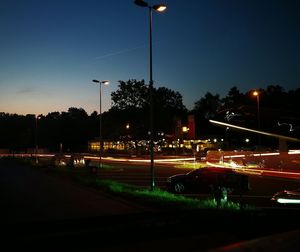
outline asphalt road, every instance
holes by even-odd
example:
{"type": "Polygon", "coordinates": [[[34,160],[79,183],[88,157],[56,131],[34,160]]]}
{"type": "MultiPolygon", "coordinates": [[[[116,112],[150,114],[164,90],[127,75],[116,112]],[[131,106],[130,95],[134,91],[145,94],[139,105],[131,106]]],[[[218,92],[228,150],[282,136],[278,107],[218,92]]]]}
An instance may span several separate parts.
{"type": "Polygon", "coordinates": [[[24,165],[20,165],[8,162],[0,162],[0,191],[1,195],[0,208],[2,213],[0,217],[1,222],[11,223],[39,221],[74,219],[90,217],[131,213],[138,213],[146,210],[136,205],[130,204],[120,199],[113,199],[109,196],[80,186],[71,182],[55,176],[49,176],[37,169],[33,169],[24,165]]]}
{"type": "MultiPolygon", "coordinates": [[[[8,235],[1,236],[2,240],[7,239],[9,246],[17,245],[23,249],[30,248],[30,250],[47,251],[149,251],[157,250],[176,251],[202,251],[258,237],[299,228],[299,224],[297,220],[298,212],[274,212],[255,215],[243,211],[234,213],[208,210],[183,212],[156,212],[101,193],[80,186],[62,178],[48,175],[41,170],[31,168],[26,166],[0,162],[1,220],[2,228],[8,235]],[[18,239],[20,234],[23,239],[18,239]],[[6,224],[12,224],[9,228],[6,224]],[[277,224],[274,229],[273,224],[277,224]]],[[[100,171],[99,177],[112,177],[113,175],[121,180],[127,178],[127,183],[132,175],[149,177],[149,167],[135,166],[121,166],[113,169],[107,168],[100,171]]],[[[170,175],[184,171],[176,168],[157,167],[156,173],[157,177],[163,179],[170,175]]],[[[264,185],[265,179],[258,184],[264,185]]],[[[144,185],[147,186],[147,181],[143,181],[144,185]]],[[[134,183],[140,179],[130,181],[134,183]]],[[[274,182],[269,182],[274,186],[274,182]]]]}

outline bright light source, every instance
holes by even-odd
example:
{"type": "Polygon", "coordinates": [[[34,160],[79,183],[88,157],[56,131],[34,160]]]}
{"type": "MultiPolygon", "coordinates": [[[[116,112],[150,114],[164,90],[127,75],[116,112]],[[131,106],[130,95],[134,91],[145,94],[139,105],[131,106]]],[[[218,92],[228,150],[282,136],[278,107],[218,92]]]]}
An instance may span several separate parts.
{"type": "Polygon", "coordinates": [[[300,150],[290,150],[289,149],[288,154],[300,154],[300,150]]]}
{"type": "Polygon", "coordinates": [[[253,91],[253,96],[258,96],[259,94],[259,92],[257,91],[253,91]]]}
{"type": "MultiPolygon", "coordinates": [[[[262,131],[255,130],[243,127],[242,127],[235,125],[226,123],[213,120],[209,120],[211,123],[227,127],[232,128],[238,129],[251,132],[260,134],[274,137],[282,139],[286,139],[287,140],[296,142],[300,142],[300,139],[289,137],[281,135],[271,133],[262,131]]],[[[210,141],[210,139],[207,140],[210,141]]]]}
{"type": "Polygon", "coordinates": [[[185,126],[182,127],[182,132],[188,132],[189,130],[189,128],[185,126]]]}
{"type": "Polygon", "coordinates": [[[160,5],[155,5],[154,4],[153,9],[159,12],[162,12],[166,10],[167,6],[163,4],[158,4],[160,5]]]}
{"type": "Polygon", "coordinates": [[[298,204],[300,203],[300,199],[292,199],[278,198],[277,201],[278,203],[285,204],[298,204]]]}
{"type": "Polygon", "coordinates": [[[109,83],[109,81],[107,80],[102,80],[104,81],[94,80],[96,79],[92,80],[94,83],[98,83],[106,85],[110,84],[109,83]]]}

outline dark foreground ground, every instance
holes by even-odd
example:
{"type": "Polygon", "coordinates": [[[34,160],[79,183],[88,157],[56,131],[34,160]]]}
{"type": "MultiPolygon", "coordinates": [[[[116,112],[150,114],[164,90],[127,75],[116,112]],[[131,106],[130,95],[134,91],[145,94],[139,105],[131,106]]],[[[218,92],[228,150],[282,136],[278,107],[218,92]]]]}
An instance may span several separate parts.
{"type": "Polygon", "coordinates": [[[9,226],[2,226],[2,231],[5,231],[4,240],[10,251],[15,248],[45,251],[116,251],[203,251],[207,250],[234,251],[298,251],[299,245],[299,212],[290,211],[255,213],[235,213],[201,210],[197,211],[146,213],[118,215],[88,218],[63,220],[29,223],[20,223],[9,226]],[[259,239],[248,244],[242,242],[259,239]]]}
{"type": "Polygon", "coordinates": [[[51,176],[39,171],[29,169],[25,166],[7,165],[0,162],[0,168],[1,209],[7,211],[1,211],[1,244],[5,251],[27,250],[34,251],[211,251],[298,251],[299,247],[300,221],[299,209],[264,209],[249,211],[242,210],[234,211],[214,209],[183,210],[165,209],[160,206],[142,206],[124,199],[85,188],[67,180],[51,176]],[[46,211],[51,208],[50,213],[57,212],[53,216],[46,211]],[[37,212],[42,210],[44,214],[37,212]],[[69,212],[73,215],[65,215],[69,212]],[[12,218],[18,215],[18,219],[12,218]],[[53,197],[51,193],[56,193],[53,197]]]}

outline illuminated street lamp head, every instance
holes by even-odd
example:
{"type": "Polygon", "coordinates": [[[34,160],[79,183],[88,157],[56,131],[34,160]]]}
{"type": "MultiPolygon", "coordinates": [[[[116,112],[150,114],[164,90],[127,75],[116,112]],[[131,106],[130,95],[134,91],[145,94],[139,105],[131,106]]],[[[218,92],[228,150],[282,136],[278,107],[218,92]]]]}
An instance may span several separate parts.
{"type": "Polygon", "coordinates": [[[107,80],[100,81],[98,80],[93,80],[94,83],[98,83],[106,85],[110,84],[109,83],[109,81],[107,80]]]}
{"type": "Polygon", "coordinates": [[[147,7],[151,9],[151,8],[158,12],[162,12],[166,10],[167,6],[163,4],[158,4],[151,7],[148,3],[142,0],[135,0],[134,3],[135,4],[141,7],[147,7]]]}
{"type": "Polygon", "coordinates": [[[253,90],[253,94],[252,92],[253,96],[259,96],[259,92],[255,90],[254,92],[253,90]]]}
{"type": "Polygon", "coordinates": [[[154,4],[153,9],[159,12],[162,12],[166,10],[167,6],[163,4],[158,4],[160,5],[155,5],[154,4]]]}
{"type": "Polygon", "coordinates": [[[105,85],[109,85],[109,81],[107,80],[103,80],[101,83],[105,85]]]}

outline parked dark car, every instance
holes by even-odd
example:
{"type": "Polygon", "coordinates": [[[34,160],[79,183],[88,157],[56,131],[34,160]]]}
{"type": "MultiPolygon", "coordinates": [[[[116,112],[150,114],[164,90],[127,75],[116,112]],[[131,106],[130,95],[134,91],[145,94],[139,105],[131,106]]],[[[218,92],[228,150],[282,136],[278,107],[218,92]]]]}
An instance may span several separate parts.
{"type": "Polygon", "coordinates": [[[167,186],[168,190],[174,193],[213,193],[218,188],[223,190],[225,189],[227,193],[231,193],[235,192],[240,193],[244,193],[248,191],[249,187],[248,176],[237,173],[229,169],[220,168],[212,167],[207,167],[203,168],[200,168],[189,172],[185,174],[179,174],[171,176],[167,180],[167,186]]]}

